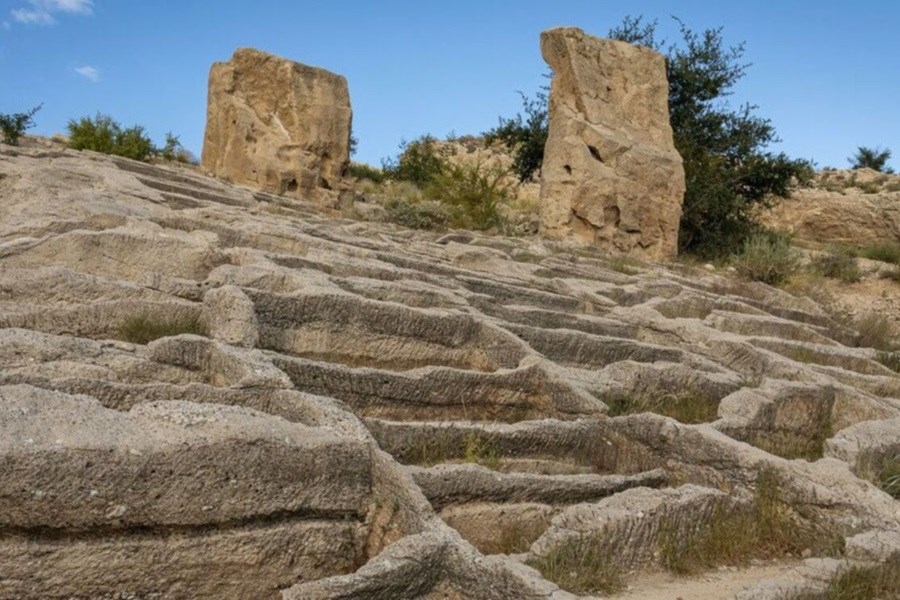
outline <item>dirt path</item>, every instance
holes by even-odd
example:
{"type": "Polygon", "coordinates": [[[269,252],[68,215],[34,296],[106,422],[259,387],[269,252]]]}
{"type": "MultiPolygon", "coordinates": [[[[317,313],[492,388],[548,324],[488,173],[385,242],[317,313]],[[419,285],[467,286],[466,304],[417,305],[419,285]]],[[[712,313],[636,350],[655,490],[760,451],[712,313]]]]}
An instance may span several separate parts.
{"type": "Polygon", "coordinates": [[[800,565],[801,561],[783,561],[775,563],[769,563],[742,568],[729,568],[688,577],[676,576],[666,572],[643,574],[628,583],[628,590],[613,597],[617,600],[721,600],[730,599],[745,588],[762,580],[787,577],[800,565]]]}

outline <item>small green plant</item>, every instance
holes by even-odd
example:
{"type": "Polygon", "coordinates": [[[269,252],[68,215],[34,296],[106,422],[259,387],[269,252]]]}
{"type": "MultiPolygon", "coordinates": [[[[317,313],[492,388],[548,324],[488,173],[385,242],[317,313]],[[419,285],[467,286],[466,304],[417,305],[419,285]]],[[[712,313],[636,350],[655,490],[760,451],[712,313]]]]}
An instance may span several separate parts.
{"type": "Polygon", "coordinates": [[[828,247],[825,253],[813,259],[810,264],[810,268],[815,272],[825,277],[837,279],[845,283],[853,283],[859,281],[861,274],[857,259],[850,251],[840,246],[833,245],[828,247]]]}
{"type": "Polygon", "coordinates": [[[878,483],[880,488],[895,498],[900,499],[900,453],[891,459],[885,461],[880,470],[878,478],[878,483]]]}
{"type": "Polygon", "coordinates": [[[484,437],[473,432],[466,435],[463,441],[464,448],[463,457],[465,462],[482,465],[493,470],[499,469],[501,458],[500,453],[491,440],[484,437]]]}
{"type": "Polygon", "coordinates": [[[34,122],[33,118],[43,105],[39,105],[23,113],[0,114],[0,133],[2,133],[2,142],[12,145],[17,145],[20,137],[30,128],[34,126],[34,122]]]}
{"type": "Polygon", "coordinates": [[[889,263],[900,266],[900,243],[892,243],[888,242],[864,247],[859,250],[859,254],[865,258],[889,263]]]}
{"type": "Polygon", "coordinates": [[[440,203],[426,200],[422,201],[407,200],[399,198],[393,198],[386,203],[387,220],[396,224],[415,229],[442,231],[447,229],[451,219],[450,214],[446,207],[440,203]]]}
{"type": "Polygon", "coordinates": [[[70,120],[68,126],[70,147],[77,150],[88,150],[130,158],[136,160],[148,160],[156,151],[151,139],[145,134],[143,126],[135,126],[124,128],[117,122],[109,116],[98,114],[93,118],[85,116],[78,120],[70,120]]]}
{"type": "Polygon", "coordinates": [[[128,319],[118,328],[116,338],[125,341],[137,344],[146,344],[156,339],[183,334],[190,334],[205,335],[205,330],[198,317],[182,317],[162,318],[146,315],[138,315],[128,319]]]}
{"type": "Polygon", "coordinates": [[[426,467],[460,458],[461,450],[459,442],[453,436],[436,433],[435,435],[425,436],[417,436],[413,441],[404,455],[404,461],[408,463],[426,467]]]}
{"type": "Polygon", "coordinates": [[[426,196],[443,204],[449,209],[452,226],[465,229],[485,230],[501,225],[502,219],[498,210],[500,205],[508,201],[510,194],[505,181],[506,173],[498,168],[491,169],[478,164],[451,164],[447,163],[425,191],[426,196]]]}
{"type": "Polygon", "coordinates": [[[383,170],[364,163],[351,162],[349,166],[349,174],[358,181],[366,179],[375,183],[381,183],[385,180],[386,176],[383,170]]]}
{"type": "Polygon", "coordinates": [[[529,564],[540,572],[544,578],[555,583],[563,589],[576,594],[612,594],[623,589],[622,573],[602,538],[596,538],[585,536],[574,542],[561,545],[553,549],[544,556],[533,558],[529,564]]]}
{"type": "Polygon", "coordinates": [[[891,156],[891,152],[888,148],[883,149],[879,148],[859,147],[854,156],[848,159],[850,161],[852,169],[868,168],[879,172],[888,173],[893,173],[893,169],[887,166],[887,162],[891,156]]]}
{"type": "Polygon", "coordinates": [[[431,135],[425,135],[411,142],[402,142],[400,146],[401,151],[397,158],[384,160],[382,166],[386,176],[397,181],[409,181],[422,188],[432,183],[444,170],[445,162],[438,150],[438,140],[431,135]]]}
{"type": "Polygon", "coordinates": [[[785,236],[768,233],[754,235],[744,242],[743,251],[735,258],[735,267],[738,273],[748,279],[765,283],[771,285],[779,285],[785,283],[799,268],[799,258],[791,246],[789,240],[785,236]]]}

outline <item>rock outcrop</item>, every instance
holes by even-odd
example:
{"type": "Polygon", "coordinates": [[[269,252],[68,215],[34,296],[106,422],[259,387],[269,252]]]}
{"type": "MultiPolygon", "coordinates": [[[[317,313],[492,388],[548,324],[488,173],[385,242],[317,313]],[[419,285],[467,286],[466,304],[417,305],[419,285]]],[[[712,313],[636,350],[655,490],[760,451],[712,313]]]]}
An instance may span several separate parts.
{"type": "Polygon", "coordinates": [[[801,188],[793,192],[791,197],[780,201],[761,217],[766,225],[789,232],[797,238],[820,244],[835,243],[864,246],[868,245],[900,243],[900,176],[880,173],[870,169],[852,170],[825,170],[817,173],[811,186],[801,188]]]}
{"type": "Polygon", "coordinates": [[[317,191],[337,189],[349,163],[349,143],[352,113],[346,78],[322,69],[304,65],[249,48],[239,48],[228,62],[213,63],[209,78],[207,120],[202,156],[202,167],[217,177],[268,192],[309,199],[317,197],[317,191]]]}
{"type": "Polygon", "coordinates": [[[675,148],[668,113],[668,91],[664,58],[654,51],[622,42],[592,37],[575,28],[556,28],[541,33],[541,53],[554,72],[549,101],[549,136],[545,147],[541,186],[541,232],[547,237],[569,239],[585,245],[595,245],[651,259],[674,258],[685,185],[682,161],[675,148]]]}
{"type": "MultiPolygon", "coordinates": [[[[843,561],[874,570],[899,554],[900,506],[886,480],[899,466],[900,377],[815,302],[760,284],[743,283],[706,272],[630,260],[627,267],[600,250],[471,232],[443,235],[332,217],[324,207],[236,186],[183,169],[26,142],[19,148],[0,146],[0,596],[26,600],[83,598],[316,600],[359,599],[573,600],[565,558],[601,554],[631,584],[647,583],[664,564],[661,548],[691,548],[709,532],[721,531],[722,514],[751,518],[763,474],[785,515],[784,535],[800,537],[812,527],[847,542],[843,561]]],[[[658,578],[659,596],[722,599],[739,592],[673,593],[670,579],[658,578]]],[[[834,560],[823,547],[809,545],[810,567],[834,560]]],[[[788,568],[800,563],[779,549],[764,557],[788,568]]],[[[779,586],[760,574],[740,585],[779,586]]]]}

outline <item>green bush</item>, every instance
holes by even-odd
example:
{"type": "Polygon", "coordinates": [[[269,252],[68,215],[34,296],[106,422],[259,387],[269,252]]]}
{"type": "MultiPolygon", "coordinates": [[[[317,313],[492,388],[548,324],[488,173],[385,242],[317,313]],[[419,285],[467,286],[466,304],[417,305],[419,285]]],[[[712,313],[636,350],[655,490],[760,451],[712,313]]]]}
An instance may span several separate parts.
{"type": "Polygon", "coordinates": [[[506,173],[498,168],[492,169],[486,168],[479,164],[455,164],[447,163],[425,191],[426,196],[445,205],[449,210],[451,226],[460,228],[480,230],[486,230],[500,225],[502,220],[497,208],[509,199],[509,190],[505,183],[506,173]]]}
{"type": "Polygon", "coordinates": [[[786,237],[771,233],[759,233],[753,235],[744,242],[742,252],[735,258],[735,267],[739,274],[753,281],[758,281],[772,285],[778,285],[785,282],[799,268],[799,258],[786,237]]]}
{"type": "Polygon", "coordinates": [[[69,144],[73,149],[82,150],[92,150],[98,152],[126,157],[137,160],[147,160],[157,151],[149,137],[145,133],[143,127],[137,125],[125,129],[117,122],[109,116],[97,114],[95,118],[85,116],[77,121],[71,119],[68,123],[68,128],[70,140],[69,144]]]}
{"type": "Polygon", "coordinates": [[[837,279],[845,283],[853,283],[859,281],[861,274],[857,259],[850,251],[840,246],[830,246],[825,253],[815,258],[811,261],[810,268],[815,272],[825,277],[837,279]]]}
{"type": "Polygon", "coordinates": [[[410,228],[441,231],[446,230],[450,222],[450,214],[446,207],[439,202],[429,201],[416,201],[397,198],[393,198],[386,203],[387,219],[391,222],[410,228]]]}
{"type": "Polygon", "coordinates": [[[539,170],[542,164],[544,148],[548,137],[548,87],[542,87],[532,100],[519,91],[523,104],[524,118],[521,113],[510,119],[500,117],[498,126],[483,134],[487,145],[499,140],[514,152],[513,168],[521,182],[529,181],[535,172],[539,170]]]}
{"type": "Polygon", "coordinates": [[[39,105],[30,110],[22,113],[0,114],[0,133],[2,133],[2,142],[12,145],[17,145],[20,137],[24,134],[27,129],[33,127],[34,123],[33,117],[43,106],[39,105]]]}
{"type": "Polygon", "coordinates": [[[865,258],[894,264],[900,266],[900,243],[895,243],[885,242],[887,243],[877,244],[861,248],[858,253],[865,258]]]}
{"type": "Polygon", "coordinates": [[[430,184],[440,175],[444,168],[445,162],[438,152],[437,145],[437,139],[429,135],[425,135],[411,142],[402,142],[400,146],[401,152],[397,158],[383,161],[383,170],[386,176],[397,181],[408,181],[422,188],[430,184]]]}
{"type": "Polygon", "coordinates": [[[856,154],[849,159],[852,169],[869,168],[879,172],[888,173],[893,173],[893,169],[887,166],[887,162],[890,158],[892,153],[889,149],[858,147],[856,154]]]}
{"type": "Polygon", "coordinates": [[[349,174],[358,181],[365,179],[369,180],[375,183],[382,183],[386,177],[385,172],[381,169],[376,168],[364,163],[351,162],[349,166],[349,174]]]}

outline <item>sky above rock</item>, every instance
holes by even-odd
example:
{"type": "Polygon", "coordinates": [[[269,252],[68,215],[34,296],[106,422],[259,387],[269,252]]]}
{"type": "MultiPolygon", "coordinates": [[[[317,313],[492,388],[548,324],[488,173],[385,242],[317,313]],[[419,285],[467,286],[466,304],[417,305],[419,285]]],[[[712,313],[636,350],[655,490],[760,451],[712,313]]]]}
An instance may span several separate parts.
{"type": "Polygon", "coordinates": [[[237,46],[250,46],[345,75],[349,81],[359,161],[378,164],[383,157],[394,155],[401,140],[427,133],[437,135],[479,133],[495,125],[499,115],[513,115],[522,106],[516,90],[531,94],[544,82],[546,67],[539,53],[540,30],[568,24],[602,37],[628,14],[658,20],[661,37],[675,40],[678,29],[669,17],[673,13],[695,29],[723,26],[726,43],[746,42],[746,61],[753,64],[731,101],[759,105],[758,113],[771,119],[783,141],[776,149],[815,160],[819,166],[843,167],[858,145],[892,147],[895,166],[900,167],[900,16],[900,2],[885,0],[851,4],[836,1],[743,3],[695,1],[674,8],[671,2],[643,0],[612,2],[582,0],[413,2],[404,0],[289,2],[271,0],[233,1],[134,2],[122,0],[0,0],[0,113],[19,112],[43,102],[34,132],[47,135],[64,130],[67,120],[100,111],[128,125],[141,123],[160,144],[167,130],[176,133],[191,151],[200,154],[205,123],[207,75],[212,61],[227,60],[237,46]]]}

